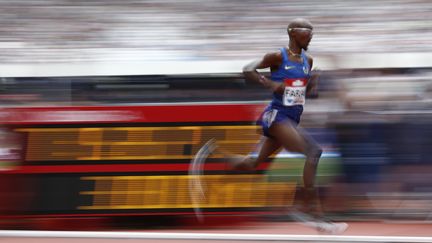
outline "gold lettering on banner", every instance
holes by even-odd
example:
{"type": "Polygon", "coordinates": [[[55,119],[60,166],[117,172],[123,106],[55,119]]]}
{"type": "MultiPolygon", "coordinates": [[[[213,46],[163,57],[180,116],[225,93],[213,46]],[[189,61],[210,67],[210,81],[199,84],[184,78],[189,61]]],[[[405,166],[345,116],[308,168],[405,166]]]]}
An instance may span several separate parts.
{"type": "MultiPolygon", "coordinates": [[[[189,175],[171,176],[166,176],[104,176],[82,177],[81,180],[95,182],[94,190],[88,191],[82,191],[80,195],[91,197],[91,204],[78,206],[82,210],[102,210],[141,209],[159,209],[194,208],[190,198],[188,184],[190,177],[189,175]]],[[[200,203],[200,208],[226,208],[267,207],[281,207],[291,205],[293,201],[296,184],[295,182],[270,182],[265,180],[266,177],[262,175],[204,175],[203,181],[209,194],[205,201],[200,203]]]]}
{"type": "Polygon", "coordinates": [[[102,154],[100,142],[104,139],[102,138],[103,134],[103,129],[101,128],[80,128],[78,131],[79,135],[78,136],[78,144],[81,145],[85,145],[85,144],[90,142],[91,143],[98,144],[94,146],[91,146],[91,157],[96,158],[101,158],[102,154]]]}
{"type": "MultiPolygon", "coordinates": [[[[167,127],[106,127],[84,128],[21,128],[16,131],[23,132],[28,134],[26,157],[27,161],[57,161],[68,160],[72,161],[87,160],[143,160],[166,159],[191,159],[205,142],[212,138],[216,138],[221,148],[236,154],[247,154],[258,140],[260,136],[256,133],[257,125],[228,125],[226,126],[189,126],[167,127]]],[[[212,158],[223,158],[222,154],[215,153],[212,158]]]]}

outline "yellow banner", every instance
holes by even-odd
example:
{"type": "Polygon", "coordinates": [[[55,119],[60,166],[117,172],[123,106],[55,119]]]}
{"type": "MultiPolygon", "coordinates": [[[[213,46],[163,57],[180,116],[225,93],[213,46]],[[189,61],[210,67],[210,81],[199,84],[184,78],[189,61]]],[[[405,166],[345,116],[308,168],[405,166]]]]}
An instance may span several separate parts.
{"type": "MultiPolygon", "coordinates": [[[[142,160],[165,159],[191,159],[206,141],[212,138],[216,138],[220,148],[236,154],[247,154],[253,149],[259,138],[259,134],[256,133],[257,125],[227,125],[225,126],[187,126],[165,127],[101,127],[79,128],[20,128],[15,131],[27,133],[26,160],[30,161],[97,160],[142,160]]],[[[223,155],[213,154],[212,158],[219,158],[223,155]]]]}
{"type": "Polygon", "coordinates": [[[205,193],[205,197],[198,202],[191,200],[190,182],[197,176],[181,175],[165,175],[163,176],[102,176],[82,177],[81,180],[90,181],[94,181],[94,187],[92,191],[82,191],[81,195],[92,197],[92,205],[81,205],[78,209],[85,210],[110,210],[133,209],[168,209],[193,208],[197,206],[201,208],[226,208],[269,207],[280,207],[292,205],[296,186],[296,182],[270,182],[265,175],[204,175],[200,177],[205,193]]]}

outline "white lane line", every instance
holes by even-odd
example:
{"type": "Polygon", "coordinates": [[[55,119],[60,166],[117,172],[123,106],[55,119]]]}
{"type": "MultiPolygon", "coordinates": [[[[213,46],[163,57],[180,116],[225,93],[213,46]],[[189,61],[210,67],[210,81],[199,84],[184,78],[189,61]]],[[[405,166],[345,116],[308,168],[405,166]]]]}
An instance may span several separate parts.
{"type": "Polygon", "coordinates": [[[359,236],[337,235],[299,235],[277,234],[233,234],[211,233],[184,233],[142,232],[102,232],[80,231],[31,231],[9,230],[0,230],[0,237],[9,237],[54,238],[92,238],[115,239],[154,239],[163,240],[167,239],[188,240],[215,240],[238,241],[303,241],[307,242],[311,241],[326,242],[409,242],[413,243],[432,242],[432,237],[418,237],[396,236],[359,236]]]}

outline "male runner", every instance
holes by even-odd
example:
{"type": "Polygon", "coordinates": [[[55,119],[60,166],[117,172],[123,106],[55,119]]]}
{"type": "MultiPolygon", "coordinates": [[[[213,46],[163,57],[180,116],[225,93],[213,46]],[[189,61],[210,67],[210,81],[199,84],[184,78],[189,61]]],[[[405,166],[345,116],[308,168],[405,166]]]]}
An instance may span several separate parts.
{"type": "MultiPolygon", "coordinates": [[[[311,72],[313,64],[313,58],[306,52],[313,35],[313,26],[308,20],[299,18],[292,21],[288,26],[287,31],[289,38],[289,44],[276,52],[268,53],[261,59],[248,64],[244,67],[243,72],[246,79],[257,82],[272,91],[273,97],[271,102],[265,109],[257,123],[262,126],[263,136],[261,143],[261,147],[257,157],[248,156],[244,159],[235,161],[231,164],[234,169],[255,169],[260,162],[267,161],[269,156],[282,148],[289,151],[303,153],[306,158],[303,173],[303,188],[304,202],[302,210],[304,213],[321,215],[315,184],[316,173],[318,164],[322,151],[321,147],[309,136],[297,127],[302,113],[307,93],[315,93],[316,85],[315,80],[311,80],[311,72]],[[270,68],[271,73],[270,79],[260,74],[257,69],[270,68]]],[[[337,233],[346,229],[346,224],[327,223],[324,230],[337,233]]]]}

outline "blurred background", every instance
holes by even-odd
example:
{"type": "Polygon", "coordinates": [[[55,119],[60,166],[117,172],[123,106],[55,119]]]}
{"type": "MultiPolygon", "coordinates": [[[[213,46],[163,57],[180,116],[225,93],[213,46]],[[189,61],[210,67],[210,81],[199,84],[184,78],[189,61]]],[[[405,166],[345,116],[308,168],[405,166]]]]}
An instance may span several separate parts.
{"type": "MultiPolygon", "coordinates": [[[[432,217],[432,162],[432,111],[432,3],[426,0],[332,1],[221,0],[209,1],[187,0],[180,1],[166,0],[83,1],[77,0],[0,0],[0,120],[2,124],[0,142],[0,172],[1,176],[0,201],[1,222],[9,227],[21,228],[34,227],[43,219],[57,217],[110,217],[160,214],[193,217],[192,202],[174,199],[168,204],[152,201],[130,199],[130,195],[146,198],[156,198],[149,192],[160,189],[168,199],[176,190],[188,191],[187,187],[166,186],[179,178],[169,177],[187,175],[187,165],[204,142],[215,136],[236,153],[247,154],[260,136],[252,129],[260,109],[271,99],[269,91],[244,79],[241,73],[242,65],[288,44],[287,24],[296,17],[308,18],[314,24],[314,37],[308,52],[315,57],[314,65],[321,70],[317,99],[308,99],[301,124],[325,149],[318,173],[318,186],[326,215],[335,219],[352,220],[413,220],[430,221],[432,217]],[[164,188],[148,183],[151,176],[168,176],[164,188]],[[119,176],[140,176],[138,181],[116,184],[119,176]],[[175,172],[168,172],[161,164],[186,164],[175,172]],[[195,125],[212,132],[196,133],[195,125]],[[209,116],[209,106],[215,110],[215,116],[209,116]],[[178,128],[191,133],[172,132],[178,128]],[[126,195],[114,200],[114,194],[126,195]],[[108,198],[95,198],[98,193],[108,198]],[[217,112],[220,107],[227,110],[217,112]]],[[[285,151],[277,155],[273,164],[260,169],[256,175],[266,176],[267,184],[261,190],[289,195],[277,202],[267,198],[255,199],[268,202],[262,205],[250,199],[241,198],[233,204],[202,204],[212,208],[218,208],[221,215],[228,209],[249,208],[247,215],[266,209],[265,220],[282,220],[274,216],[274,209],[282,207],[281,202],[291,205],[296,199],[295,187],[281,188],[279,182],[300,183],[303,160],[298,155],[285,151]]],[[[233,183],[247,183],[240,177],[230,177],[233,183]]],[[[216,164],[225,162],[215,155],[212,161],[216,164]]],[[[135,222],[129,218],[121,224],[135,222]]]]}

